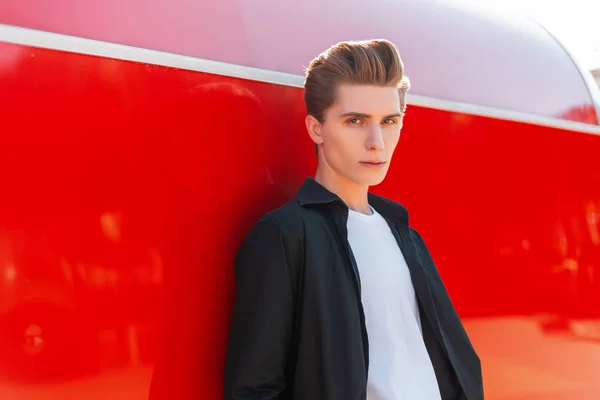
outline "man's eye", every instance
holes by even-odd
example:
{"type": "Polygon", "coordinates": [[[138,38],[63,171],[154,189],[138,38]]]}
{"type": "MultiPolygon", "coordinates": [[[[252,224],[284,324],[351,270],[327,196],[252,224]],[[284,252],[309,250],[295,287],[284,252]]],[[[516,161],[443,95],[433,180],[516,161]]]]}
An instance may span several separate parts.
{"type": "Polygon", "coordinates": [[[359,118],[351,118],[347,120],[347,123],[352,124],[359,124],[361,122],[359,118]]]}
{"type": "Polygon", "coordinates": [[[395,124],[397,123],[396,119],[390,118],[385,120],[384,119],[384,124],[395,124]]]}

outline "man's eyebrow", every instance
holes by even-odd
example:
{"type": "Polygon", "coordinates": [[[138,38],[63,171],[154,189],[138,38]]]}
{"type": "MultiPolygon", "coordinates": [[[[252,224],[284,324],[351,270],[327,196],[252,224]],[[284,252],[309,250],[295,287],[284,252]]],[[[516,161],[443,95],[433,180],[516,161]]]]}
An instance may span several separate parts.
{"type": "Polygon", "coordinates": [[[350,112],[343,113],[339,116],[342,117],[354,117],[363,118],[367,119],[373,117],[369,114],[357,112],[352,112],[352,111],[350,112]]]}
{"type": "MultiPolygon", "coordinates": [[[[345,112],[347,113],[342,113],[340,116],[341,118],[346,117],[352,117],[363,118],[368,119],[373,117],[369,114],[357,112],[345,112]]],[[[383,117],[383,119],[387,119],[391,118],[400,117],[402,116],[402,113],[394,113],[383,117]]]]}

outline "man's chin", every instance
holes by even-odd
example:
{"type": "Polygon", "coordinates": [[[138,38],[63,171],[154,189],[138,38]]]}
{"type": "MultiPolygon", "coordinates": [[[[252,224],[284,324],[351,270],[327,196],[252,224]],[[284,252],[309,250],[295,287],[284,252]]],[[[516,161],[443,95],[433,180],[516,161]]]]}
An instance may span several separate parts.
{"type": "Polygon", "coordinates": [[[386,174],[377,174],[377,176],[360,177],[362,178],[355,181],[363,186],[369,186],[367,187],[374,186],[381,184],[385,178],[386,174]]]}

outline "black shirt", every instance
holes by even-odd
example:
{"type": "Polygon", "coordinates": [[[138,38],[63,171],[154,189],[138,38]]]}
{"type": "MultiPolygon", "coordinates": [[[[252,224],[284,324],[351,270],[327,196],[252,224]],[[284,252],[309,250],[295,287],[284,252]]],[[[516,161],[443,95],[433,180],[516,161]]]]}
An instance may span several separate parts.
{"type": "MultiPolygon", "coordinates": [[[[369,363],[368,340],[360,294],[360,279],[355,260],[347,240],[346,222],[349,210],[342,200],[309,177],[294,199],[279,209],[269,212],[254,226],[236,255],[235,268],[237,289],[225,369],[224,396],[226,400],[292,399],[297,400],[365,400],[369,363]]],[[[484,396],[480,361],[448,296],[447,292],[426,246],[420,235],[409,226],[408,213],[400,204],[369,193],[369,204],[386,219],[409,267],[420,309],[424,341],[433,364],[443,399],[482,400],[484,396]]]]}

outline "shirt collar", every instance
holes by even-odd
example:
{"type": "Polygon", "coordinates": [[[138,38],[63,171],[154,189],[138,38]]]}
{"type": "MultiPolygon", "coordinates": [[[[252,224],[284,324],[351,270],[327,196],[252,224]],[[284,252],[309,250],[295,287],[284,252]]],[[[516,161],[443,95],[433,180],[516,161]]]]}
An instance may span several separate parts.
{"type": "MultiPolygon", "coordinates": [[[[313,205],[323,205],[327,204],[338,203],[348,208],[341,198],[324,187],[311,177],[307,177],[296,196],[299,203],[302,207],[313,205]]],[[[396,202],[374,194],[369,192],[368,197],[369,203],[377,212],[386,217],[396,218],[408,224],[408,210],[400,204],[396,202]]]]}

